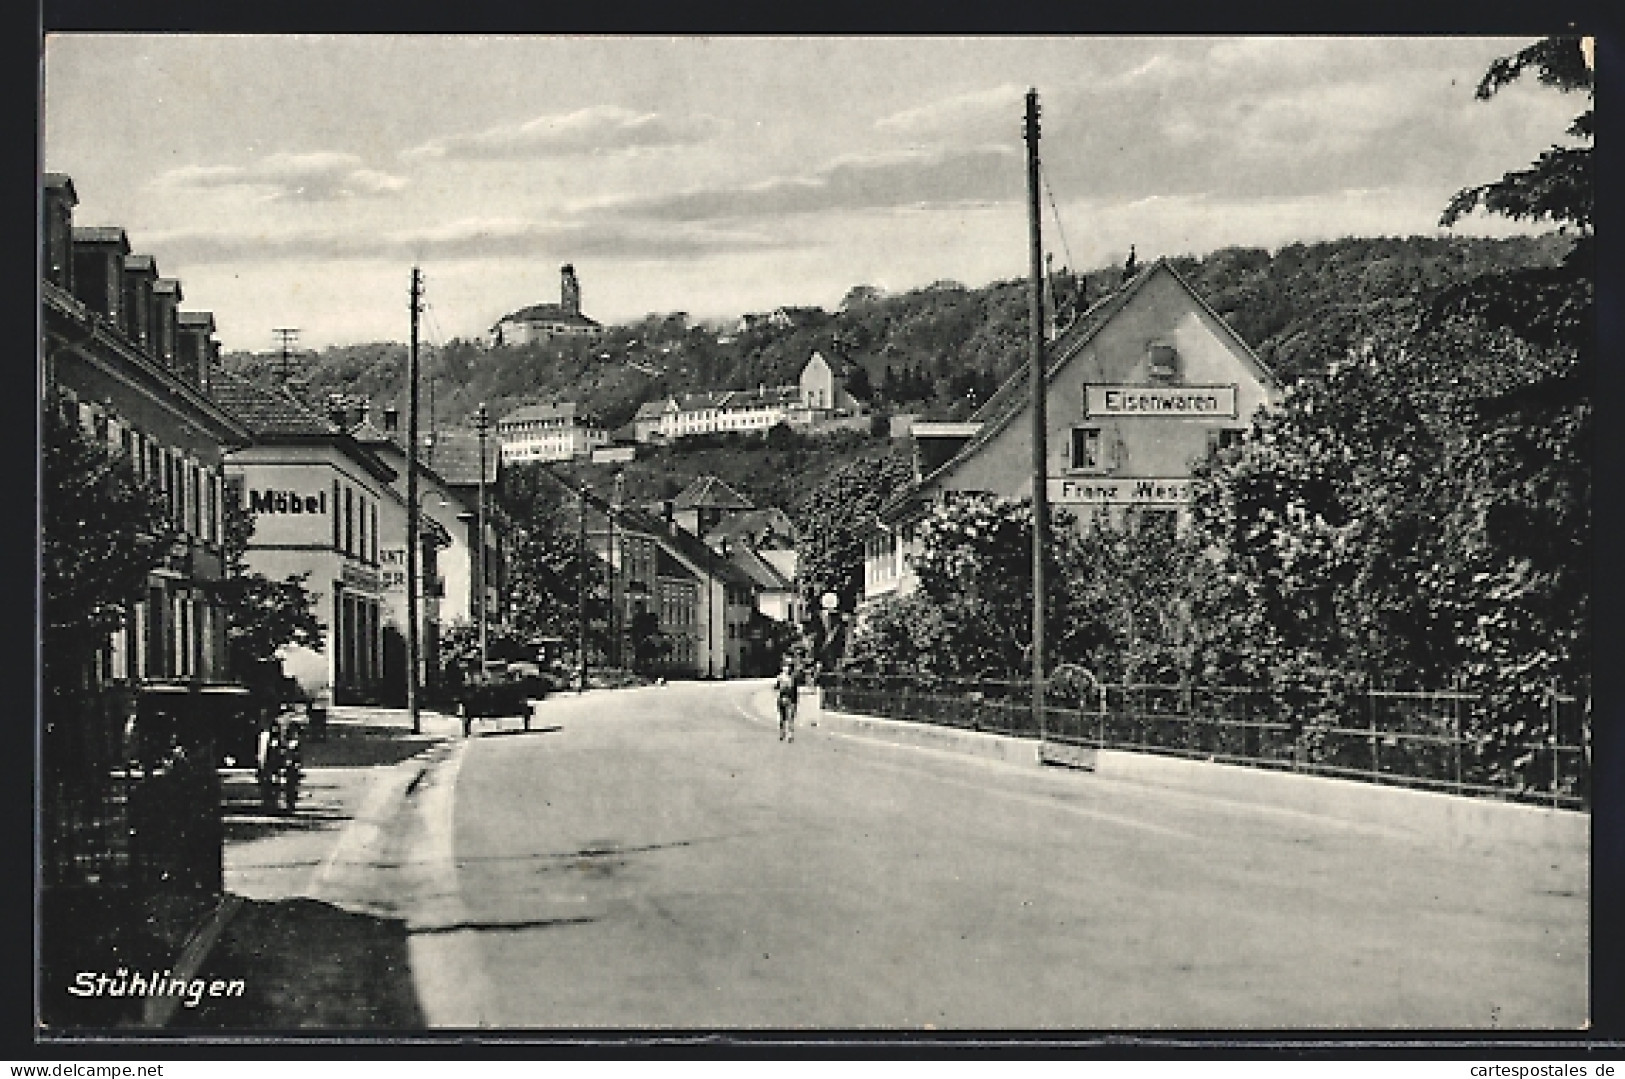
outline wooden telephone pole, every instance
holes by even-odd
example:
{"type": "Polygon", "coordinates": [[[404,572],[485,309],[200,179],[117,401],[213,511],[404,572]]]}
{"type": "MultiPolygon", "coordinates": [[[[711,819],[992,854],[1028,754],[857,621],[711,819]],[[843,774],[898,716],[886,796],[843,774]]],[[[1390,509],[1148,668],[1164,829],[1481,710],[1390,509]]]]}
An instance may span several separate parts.
{"type": "Polygon", "coordinates": [[[413,734],[422,733],[418,687],[420,658],[419,573],[420,542],[418,492],[418,393],[419,371],[418,335],[421,300],[421,277],[419,269],[413,266],[411,273],[410,300],[410,337],[408,383],[409,390],[406,465],[407,534],[406,545],[407,625],[407,702],[413,734]]]}
{"type": "Polygon", "coordinates": [[[1045,560],[1048,531],[1046,377],[1044,306],[1044,268],[1042,250],[1038,141],[1040,137],[1037,89],[1030,89],[1026,96],[1025,134],[1028,176],[1031,294],[1030,301],[1030,379],[1032,423],[1032,583],[1033,587],[1031,685],[1033,721],[1041,742],[1045,734],[1045,560]]]}

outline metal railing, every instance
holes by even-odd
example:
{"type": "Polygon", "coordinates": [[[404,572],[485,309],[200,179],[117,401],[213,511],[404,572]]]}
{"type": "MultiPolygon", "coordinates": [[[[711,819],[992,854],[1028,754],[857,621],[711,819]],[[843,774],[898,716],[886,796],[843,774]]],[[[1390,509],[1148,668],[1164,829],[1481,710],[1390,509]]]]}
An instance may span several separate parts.
{"type": "Polygon", "coordinates": [[[1064,694],[1053,686],[1047,696],[1043,732],[1033,722],[1030,683],[992,680],[967,681],[842,673],[821,677],[826,709],[1100,749],[1144,752],[1570,808],[1590,807],[1587,702],[1554,691],[1524,724],[1503,723],[1489,695],[1469,692],[1361,690],[1332,695],[1300,687],[1270,689],[1146,683],[1102,685],[1064,694]]]}

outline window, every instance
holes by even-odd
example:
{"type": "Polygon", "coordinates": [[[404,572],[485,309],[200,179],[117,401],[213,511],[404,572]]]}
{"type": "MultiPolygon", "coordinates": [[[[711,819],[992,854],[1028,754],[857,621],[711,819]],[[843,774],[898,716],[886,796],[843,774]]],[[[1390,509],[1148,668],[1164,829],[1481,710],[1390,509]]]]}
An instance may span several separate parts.
{"type": "Polygon", "coordinates": [[[1071,468],[1076,469],[1098,469],[1102,467],[1101,448],[1101,432],[1099,428],[1073,428],[1072,433],[1071,456],[1071,468]]]}
{"type": "Polygon", "coordinates": [[[1148,371],[1153,380],[1160,381],[1174,378],[1178,372],[1178,354],[1174,345],[1165,343],[1154,343],[1148,346],[1148,371]]]}
{"type": "Polygon", "coordinates": [[[194,537],[201,537],[203,533],[204,499],[202,470],[195,464],[190,464],[189,469],[189,479],[190,483],[189,496],[188,529],[194,537]]]}

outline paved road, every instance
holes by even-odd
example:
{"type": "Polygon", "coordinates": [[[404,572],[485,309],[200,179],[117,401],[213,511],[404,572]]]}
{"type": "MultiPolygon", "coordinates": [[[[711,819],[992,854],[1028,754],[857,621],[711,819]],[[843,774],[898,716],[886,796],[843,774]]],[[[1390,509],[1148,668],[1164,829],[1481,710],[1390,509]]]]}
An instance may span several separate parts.
{"type": "Polygon", "coordinates": [[[479,1021],[497,1027],[1178,1028],[1578,1028],[1586,1021],[1587,869],[1526,848],[1459,850],[1376,828],[1058,771],[891,745],[809,728],[788,746],[751,707],[760,685],[674,685],[553,699],[540,708],[546,730],[475,737],[455,764],[454,809],[443,832],[441,924],[417,926],[434,948],[425,1005],[430,1021],[479,1021]]]}

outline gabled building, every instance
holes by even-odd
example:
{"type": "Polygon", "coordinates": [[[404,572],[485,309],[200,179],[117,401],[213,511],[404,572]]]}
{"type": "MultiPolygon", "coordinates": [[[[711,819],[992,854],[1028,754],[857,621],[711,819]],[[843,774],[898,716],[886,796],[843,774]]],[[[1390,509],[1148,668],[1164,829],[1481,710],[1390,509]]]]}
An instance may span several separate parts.
{"type": "Polygon", "coordinates": [[[147,286],[157,279],[152,257],[132,254],[123,228],[73,226],[76,191],[67,175],[47,173],[43,187],[41,354],[44,383],[85,431],[128,459],[137,478],[155,486],[164,498],[180,536],[163,566],[153,572],[145,598],[135,605],[125,626],[111,637],[91,679],[97,684],[140,688],[165,683],[198,684],[229,681],[222,616],[212,598],[211,583],[223,577],[223,508],[226,453],[250,440],[248,428],[206,394],[210,371],[197,358],[213,355],[212,315],[177,311],[178,285],[161,302],[147,286]],[[156,334],[155,325],[172,326],[182,317],[194,330],[188,357],[159,342],[176,339],[173,328],[156,334]]]}
{"type": "Polygon", "coordinates": [[[800,624],[803,615],[796,585],[795,570],[796,556],[793,550],[759,550],[747,543],[730,541],[722,537],[714,537],[722,546],[726,556],[753,580],[756,603],[756,610],[763,616],[774,621],[796,625],[800,624]]]}
{"type": "Polygon", "coordinates": [[[672,500],[673,517],[678,525],[692,535],[704,537],[728,514],[755,509],[752,502],[715,476],[706,475],[696,479],[672,500]]]}
{"type": "Polygon", "coordinates": [[[845,379],[838,376],[835,367],[819,352],[815,351],[801,372],[797,383],[802,406],[814,413],[813,419],[823,419],[833,415],[852,415],[862,411],[862,405],[845,389],[845,379]]]}
{"type": "Polygon", "coordinates": [[[397,472],[330,418],[298,399],[287,386],[267,387],[221,371],[210,389],[215,402],[242,421],[251,434],[250,444],[233,451],[225,463],[235,496],[255,523],[245,560],[250,569],[276,581],[297,573],[307,574],[306,586],[313,594],[315,611],[325,630],[320,651],[292,645],[284,651],[283,668],[310,692],[335,703],[379,703],[385,695],[385,595],[382,560],[385,503],[398,499],[391,486],[397,472]]]}
{"type": "MultiPolygon", "coordinates": [[[[445,593],[441,605],[442,624],[477,621],[480,609],[479,554],[480,535],[478,513],[482,458],[486,504],[484,536],[484,610],[491,626],[504,621],[507,607],[502,598],[506,573],[506,539],[496,515],[491,511],[504,466],[495,439],[488,435],[482,448],[477,429],[445,428],[422,436],[423,445],[419,460],[436,474],[453,496],[452,501],[461,507],[453,516],[461,535],[441,557],[445,593]]],[[[424,503],[425,513],[435,513],[431,500],[424,503]]]]}
{"type": "Polygon", "coordinates": [[[602,325],[582,313],[580,285],[572,265],[561,266],[561,301],[557,304],[536,304],[508,314],[492,328],[491,339],[494,346],[521,345],[552,340],[556,338],[578,338],[595,339],[604,333],[602,325]]]}
{"type": "Polygon", "coordinates": [[[668,397],[659,400],[642,402],[632,420],[633,436],[637,443],[647,443],[659,440],[665,437],[664,432],[673,426],[672,417],[681,410],[676,398],[668,397]]]}
{"type": "MultiPolygon", "coordinates": [[[[162,288],[152,257],[134,253],[122,227],[74,227],[77,191],[67,174],[47,173],[41,185],[39,363],[44,405],[127,463],[136,480],[158,492],[174,539],[142,583],[139,598],[125,605],[122,626],[107,635],[81,669],[54,673],[41,707],[38,737],[39,962],[47,983],[65,985],[82,964],[86,942],[101,956],[147,954],[166,927],[162,911],[222,892],[222,821],[217,757],[220,731],[247,706],[247,691],[234,683],[219,587],[226,574],[226,456],[252,438],[246,425],[210,397],[213,322],[207,312],[179,312],[180,288],[162,288]]],[[[77,1025],[94,1013],[93,1025],[123,1025],[139,1014],[63,1012],[70,998],[46,996],[39,1015],[46,1025],[77,1025]]],[[[45,488],[41,510],[49,527],[56,490],[45,488]]]]}
{"type": "MultiPolygon", "coordinates": [[[[1213,451],[1242,440],[1257,409],[1277,400],[1282,390],[1274,374],[1165,260],[1156,261],[1092,307],[1046,348],[1047,494],[1052,507],[1072,511],[1081,530],[1105,521],[1142,529],[1182,530],[1189,525],[1192,469],[1213,451]]],[[[961,492],[982,492],[1010,498],[1030,497],[1032,488],[1030,364],[1017,371],[965,424],[914,424],[916,481],[883,505],[865,543],[865,600],[913,590],[909,558],[918,547],[917,525],[935,506],[961,492]]]]}
{"type": "MultiPolygon", "coordinates": [[[[442,625],[454,620],[468,620],[472,560],[470,519],[472,510],[445,479],[420,460],[418,467],[420,684],[433,692],[440,675],[439,646],[442,625]]],[[[398,414],[394,408],[384,409],[380,428],[366,412],[357,423],[351,415],[341,419],[352,437],[386,463],[396,473],[380,524],[380,568],[385,617],[385,702],[396,706],[406,703],[406,656],[408,541],[407,461],[404,435],[398,431],[398,414]]]]}

